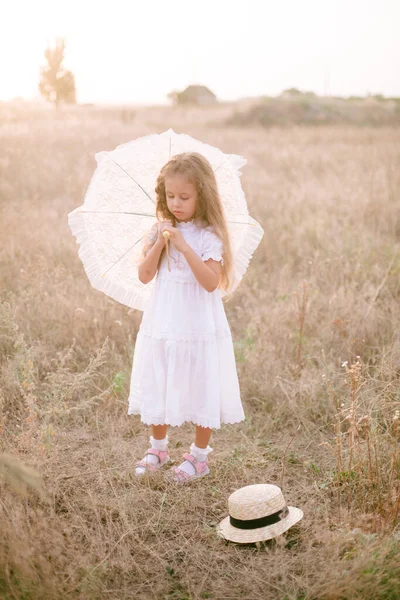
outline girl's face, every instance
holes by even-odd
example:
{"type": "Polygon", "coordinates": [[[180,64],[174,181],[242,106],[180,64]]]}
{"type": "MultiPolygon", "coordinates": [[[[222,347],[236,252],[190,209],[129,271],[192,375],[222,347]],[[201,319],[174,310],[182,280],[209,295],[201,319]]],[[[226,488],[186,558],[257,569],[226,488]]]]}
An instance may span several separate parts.
{"type": "Polygon", "coordinates": [[[178,174],[170,175],[165,177],[165,185],[167,205],[169,210],[179,222],[185,222],[191,220],[196,212],[197,202],[197,191],[195,185],[189,181],[185,175],[177,173],[178,174]]]}

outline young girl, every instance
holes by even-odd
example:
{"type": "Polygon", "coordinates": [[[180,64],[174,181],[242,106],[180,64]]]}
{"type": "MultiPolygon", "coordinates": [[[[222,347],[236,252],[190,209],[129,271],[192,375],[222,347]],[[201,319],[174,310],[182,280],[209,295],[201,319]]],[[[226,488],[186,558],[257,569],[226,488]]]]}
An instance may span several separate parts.
{"type": "Polygon", "coordinates": [[[145,310],[137,337],[132,368],[128,414],[141,414],[141,422],[152,426],[151,445],[143,459],[136,464],[135,474],[158,470],[169,461],[167,426],[179,426],[188,421],[196,425],[194,441],[180,466],[169,469],[168,478],[178,482],[187,482],[210,473],[207,456],[213,449],[208,445],[212,430],[220,428],[221,423],[237,423],[245,419],[241,400],[231,333],[218,287],[229,290],[232,267],[232,255],[228,231],[213,169],[207,159],[197,153],[183,153],[175,156],[161,169],[155,189],[157,197],[156,213],[158,221],[145,238],[142,258],[138,270],[140,282],[147,284],[157,275],[156,283],[145,310]],[[170,233],[170,271],[166,251],[165,230],[170,233]]]}

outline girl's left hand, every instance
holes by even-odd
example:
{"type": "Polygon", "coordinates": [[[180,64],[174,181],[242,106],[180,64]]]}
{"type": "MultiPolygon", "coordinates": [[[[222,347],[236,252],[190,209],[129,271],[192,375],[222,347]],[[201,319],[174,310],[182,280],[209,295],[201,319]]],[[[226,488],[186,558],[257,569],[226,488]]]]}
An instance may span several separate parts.
{"type": "Polygon", "coordinates": [[[188,245],[181,233],[178,229],[167,223],[161,223],[161,232],[169,231],[170,235],[170,240],[173,245],[178,251],[182,252],[188,248],[188,245]]]}

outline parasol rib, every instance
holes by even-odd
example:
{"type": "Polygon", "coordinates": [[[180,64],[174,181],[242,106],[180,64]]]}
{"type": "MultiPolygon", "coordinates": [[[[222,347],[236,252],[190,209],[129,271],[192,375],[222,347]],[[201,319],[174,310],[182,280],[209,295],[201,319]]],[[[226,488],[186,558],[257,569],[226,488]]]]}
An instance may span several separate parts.
{"type": "Polygon", "coordinates": [[[151,201],[154,205],[155,203],[154,201],[145,189],[122,167],[115,161],[111,157],[107,152],[106,154],[110,160],[126,174],[133,180],[136,184],[147,196],[151,201]]]}
{"type": "Polygon", "coordinates": [[[214,171],[215,174],[217,170],[227,162],[229,161],[229,158],[228,158],[222,162],[214,171]]]}
{"type": "Polygon", "coordinates": [[[103,278],[109,270],[115,266],[130,250],[144,238],[146,234],[144,234],[141,238],[134,243],[122,256],[105,271],[101,276],[103,278]]]}
{"type": "MultiPolygon", "coordinates": [[[[149,217],[156,218],[156,214],[138,213],[122,211],[89,211],[77,210],[77,213],[94,214],[125,214],[130,215],[145,216],[149,217]]],[[[254,224],[246,222],[242,222],[227,220],[227,223],[237,224],[241,224],[251,226],[253,227],[257,225],[255,224],[254,224]]]]}
{"type": "Polygon", "coordinates": [[[139,213],[123,211],[89,211],[77,210],[77,213],[81,213],[102,214],[124,214],[141,216],[145,216],[149,217],[156,218],[156,214],[139,213]]]}

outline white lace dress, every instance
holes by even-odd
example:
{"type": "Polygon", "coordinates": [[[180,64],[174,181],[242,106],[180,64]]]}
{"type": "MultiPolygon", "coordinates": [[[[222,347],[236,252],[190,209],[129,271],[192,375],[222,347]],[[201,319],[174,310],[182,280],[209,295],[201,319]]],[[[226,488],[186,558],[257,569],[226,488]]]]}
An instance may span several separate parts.
{"type": "MultiPolygon", "coordinates": [[[[140,414],[142,423],[149,424],[178,426],[187,421],[204,427],[219,428],[222,423],[237,423],[245,419],[241,399],[231,333],[219,289],[209,293],[198,282],[184,256],[170,244],[171,268],[169,273],[165,251],[161,261],[152,293],[144,311],[135,346],[131,378],[128,414],[140,414]]],[[[222,243],[211,227],[203,227],[199,221],[194,220],[176,224],[187,242],[204,261],[210,258],[222,262],[222,243]]]]}

